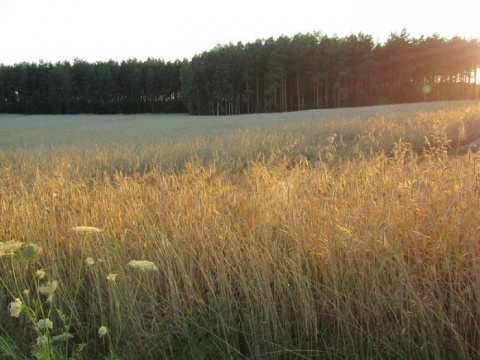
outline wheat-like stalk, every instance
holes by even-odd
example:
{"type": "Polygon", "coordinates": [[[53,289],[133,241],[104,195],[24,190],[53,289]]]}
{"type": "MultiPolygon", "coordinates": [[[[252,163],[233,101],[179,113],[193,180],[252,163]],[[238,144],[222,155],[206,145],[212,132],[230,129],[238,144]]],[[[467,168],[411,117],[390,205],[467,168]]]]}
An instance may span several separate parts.
{"type": "MultiPolygon", "coordinates": [[[[5,288],[15,289],[4,302],[5,309],[22,321],[23,289],[39,290],[41,306],[54,293],[55,302],[70,325],[65,334],[76,333],[66,340],[85,345],[85,357],[121,354],[129,358],[216,358],[447,358],[466,359],[479,357],[478,318],[480,314],[480,250],[478,228],[478,159],[475,153],[465,156],[454,148],[468,147],[479,139],[480,106],[476,103],[446,103],[383,109],[344,110],[333,119],[319,112],[315,120],[282,116],[254,126],[186,140],[178,139],[140,146],[66,147],[60,153],[47,149],[6,151],[0,158],[0,248],[2,252],[0,274],[5,288]],[[85,241],[71,241],[77,232],[85,241]]],[[[7,333],[19,354],[30,354],[28,347],[36,341],[15,319],[1,318],[2,337],[7,333]]],[[[57,325],[63,315],[40,316],[41,326],[57,325]]],[[[39,337],[36,342],[52,341],[39,337]]]]}

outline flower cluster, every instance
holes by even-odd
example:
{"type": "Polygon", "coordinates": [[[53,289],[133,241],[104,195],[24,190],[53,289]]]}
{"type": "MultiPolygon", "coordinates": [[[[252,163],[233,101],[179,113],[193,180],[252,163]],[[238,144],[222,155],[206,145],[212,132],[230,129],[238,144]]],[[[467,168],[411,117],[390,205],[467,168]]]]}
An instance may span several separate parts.
{"type": "Polygon", "coordinates": [[[21,300],[18,298],[16,298],[15,301],[11,302],[8,306],[8,311],[10,316],[15,317],[19,317],[20,314],[23,308],[23,304],[21,300]]]}
{"type": "Polygon", "coordinates": [[[108,331],[107,327],[103,326],[101,326],[98,331],[98,335],[101,337],[105,336],[108,332],[108,331]]]}
{"type": "Polygon", "coordinates": [[[35,277],[39,278],[40,279],[44,278],[46,274],[46,272],[42,269],[40,269],[35,272],[35,277]]]}
{"type": "Polygon", "coordinates": [[[38,328],[42,330],[47,329],[53,329],[53,323],[50,319],[46,318],[48,319],[42,319],[38,321],[37,326],[38,328]]]}
{"type": "Polygon", "coordinates": [[[4,242],[0,242],[0,257],[7,255],[13,255],[15,252],[17,250],[23,246],[23,242],[21,242],[12,240],[10,241],[4,242]]]}
{"type": "Polygon", "coordinates": [[[158,268],[153,262],[144,260],[131,260],[128,264],[130,267],[139,269],[143,270],[158,271],[158,268]]]}

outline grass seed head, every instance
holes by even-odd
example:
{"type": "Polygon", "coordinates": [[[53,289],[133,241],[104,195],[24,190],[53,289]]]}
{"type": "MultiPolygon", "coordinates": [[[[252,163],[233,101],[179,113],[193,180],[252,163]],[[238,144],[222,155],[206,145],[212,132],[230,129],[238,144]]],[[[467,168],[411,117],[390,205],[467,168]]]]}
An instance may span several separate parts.
{"type": "Polygon", "coordinates": [[[102,232],[102,229],[96,227],[88,226],[75,226],[77,227],[72,227],[71,230],[79,234],[83,234],[98,233],[102,232]]]}

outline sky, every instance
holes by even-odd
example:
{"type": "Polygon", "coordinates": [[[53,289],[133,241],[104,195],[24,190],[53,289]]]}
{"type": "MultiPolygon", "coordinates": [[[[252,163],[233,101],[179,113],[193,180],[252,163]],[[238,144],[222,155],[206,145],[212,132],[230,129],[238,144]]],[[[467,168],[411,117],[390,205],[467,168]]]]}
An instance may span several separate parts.
{"type": "Polygon", "coordinates": [[[171,61],[191,58],[220,44],[253,42],[258,39],[318,31],[329,36],[337,35],[342,37],[361,32],[372,36],[375,42],[382,43],[393,33],[400,33],[405,27],[412,37],[427,36],[435,34],[448,38],[455,36],[469,38],[480,38],[480,0],[458,0],[452,1],[430,0],[275,0],[160,0],[0,0],[0,64],[12,65],[16,63],[45,61],[49,62],[72,61],[77,58],[90,62],[114,60],[119,61],[131,59],[145,60],[149,57],[171,61]]]}

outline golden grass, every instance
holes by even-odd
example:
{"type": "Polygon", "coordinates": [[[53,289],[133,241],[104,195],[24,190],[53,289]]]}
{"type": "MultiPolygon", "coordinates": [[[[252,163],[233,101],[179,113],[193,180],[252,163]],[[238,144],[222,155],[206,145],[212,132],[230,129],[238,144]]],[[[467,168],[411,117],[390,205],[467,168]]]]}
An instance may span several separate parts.
{"type": "Polygon", "coordinates": [[[358,110],[358,115],[338,117],[333,112],[300,114],[302,121],[262,123],[260,128],[232,129],[217,136],[167,140],[154,144],[96,147],[71,146],[59,151],[45,147],[0,151],[0,229],[3,242],[12,241],[38,244],[43,250],[33,261],[25,261],[21,254],[0,258],[0,272],[4,286],[1,294],[0,328],[2,340],[11,342],[18,357],[30,357],[29,348],[36,341],[27,321],[8,317],[7,306],[25,290],[35,288],[34,274],[42,268],[47,274],[41,285],[58,281],[53,302],[68,318],[63,329],[53,317],[53,336],[66,331],[74,335],[69,344],[88,344],[78,358],[100,356],[140,358],[274,358],[465,359],[479,357],[480,329],[479,156],[466,150],[480,137],[480,103],[474,102],[418,107],[390,107],[358,110]],[[140,271],[127,264],[135,258],[159,271],[140,271]],[[79,225],[103,231],[71,231],[79,225]]]}

